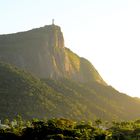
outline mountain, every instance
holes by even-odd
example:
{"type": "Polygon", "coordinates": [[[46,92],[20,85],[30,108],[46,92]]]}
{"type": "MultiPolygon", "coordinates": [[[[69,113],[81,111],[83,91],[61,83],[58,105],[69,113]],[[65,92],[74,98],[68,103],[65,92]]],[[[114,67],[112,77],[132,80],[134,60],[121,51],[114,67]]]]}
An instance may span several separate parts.
{"type": "Polygon", "coordinates": [[[43,27],[24,32],[17,33],[5,35],[0,35],[0,100],[1,98],[0,107],[0,118],[3,119],[7,117],[12,118],[16,115],[20,114],[27,119],[35,117],[41,118],[62,117],[79,120],[92,120],[97,117],[104,119],[104,120],[121,119],[125,120],[138,118],[140,115],[140,101],[136,99],[121,93],[110,86],[108,86],[91,63],[84,58],[80,57],[67,48],[65,48],[63,35],[59,26],[53,25],[49,25],[43,27]]]}
{"type": "Polygon", "coordinates": [[[13,64],[25,70],[29,71],[39,77],[44,79],[47,78],[57,79],[62,78],[68,78],[76,81],[85,82],[97,81],[101,83],[106,84],[105,83],[97,71],[87,59],[81,58],[65,47],[63,35],[59,26],[53,25],[50,25],[43,27],[24,32],[16,33],[15,34],[3,35],[0,36],[0,60],[13,64]]]}

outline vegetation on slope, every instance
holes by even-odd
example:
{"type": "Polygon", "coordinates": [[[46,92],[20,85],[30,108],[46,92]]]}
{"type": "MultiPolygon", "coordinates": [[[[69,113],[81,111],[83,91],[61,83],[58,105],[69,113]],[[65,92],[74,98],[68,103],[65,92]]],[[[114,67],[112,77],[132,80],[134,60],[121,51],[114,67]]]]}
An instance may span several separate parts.
{"type": "Polygon", "coordinates": [[[87,83],[88,84],[78,83],[68,79],[54,80],[48,79],[46,80],[45,80],[47,84],[48,85],[53,88],[56,92],[62,93],[65,97],[66,98],[73,103],[75,110],[73,110],[73,115],[75,112],[75,117],[81,119],[88,120],[88,119],[92,120],[97,117],[97,118],[101,118],[105,120],[109,120],[116,119],[120,120],[121,119],[125,120],[132,119],[139,117],[140,107],[140,102],[135,100],[131,97],[124,94],[120,93],[112,87],[103,85],[97,82],[87,83]]]}
{"type": "Polygon", "coordinates": [[[37,78],[33,77],[31,74],[21,70],[11,65],[0,62],[0,100],[1,98],[0,107],[0,111],[1,111],[0,115],[1,119],[7,117],[12,118],[17,114],[21,114],[26,118],[30,118],[34,117],[43,118],[47,113],[47,117],[59,116],[63,113],[65,117],[65,113],[61,111],[62,110],[64,104],[68,109],[68,103],[60,93],[56,92],[50,87],[48,85],[41,81],[37,78]]]}
{"type": "Polygon", "coordinates": [[[12,34],[2,35],[0,35],[0,60],[17,66],[32,73],[40,78],[51,78],[55,80],[61,78],[68,78],[79,82],[79,81],[84,83],[88,81],[97,81],[101,83],[106,84],[105,83],[99,74],[91,63],[87,60],[83,58],[81,58],[77,55],[68,49],[64,47],[64,40],[63,35],[59,26],[53,25],[50,25],[43,27],[24,32],[12,34]]]}
{"type": "Polygon", "coordinates": [[[11,65],[0,62],[0,100],[1,98],[0,107],[0,118],[2,119],[6,117],[13,118],[15,115],[20,114],[26,119],[34,117],[41,118],[48,117],[46,118],[57,117],[64,117],[69,119],[84,120],[92,120],[97,117],[97,118],[101,118],[105,120],[120,119],[124,119],[124,120],[137,118],[139,115],[140,102],[124,94],[120,93],[111,87],[100,84],[96,82],[89,83],[85,84],[80,83],[67,79],[52,80],[52,79],[43,80],[43,81],[33,76],[29,73],[19,69],[11,65]]]}

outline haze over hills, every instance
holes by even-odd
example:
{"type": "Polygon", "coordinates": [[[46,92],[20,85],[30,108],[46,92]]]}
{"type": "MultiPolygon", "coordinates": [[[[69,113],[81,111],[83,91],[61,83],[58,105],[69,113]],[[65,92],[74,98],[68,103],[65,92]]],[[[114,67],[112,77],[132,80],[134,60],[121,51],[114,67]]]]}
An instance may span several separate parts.
{"type": "Polygon", "coordinates": [[[91,120],[97,117],[108,120],[114,119],[133,119],[139,117],[140,113],[140,101],[119,92],[112,87],[107,85],[94,67],[89,61],[84,58],[80,57],[67,48],[65,48],[63,35],[59,26],[53,25],[49,25],[43,27],[24,32],[17,33],[5,35],[0,35],[0,61],[2,61],[0,64],[0,73],[1,77],[0,82],[0,97],[2,100],[0,104],[0,117],[4,118],[7,116],[13,118],[14,115],[19,114],[26,118],[38,117],[40,118],[49,117],[65,117],[75,119],[80,119],[91,120]]]}

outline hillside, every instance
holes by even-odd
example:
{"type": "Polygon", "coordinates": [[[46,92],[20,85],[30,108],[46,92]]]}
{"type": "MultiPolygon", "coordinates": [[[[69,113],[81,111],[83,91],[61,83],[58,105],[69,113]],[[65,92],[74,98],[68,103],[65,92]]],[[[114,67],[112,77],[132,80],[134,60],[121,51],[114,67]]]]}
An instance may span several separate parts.
{"type": "MultiPolygon", "coordinates": [[[[0,62],[0,100],[1,98],[0,107],[0,117],[1,119],[6,118],[12,118],[16,116],[17,114],[21,114],[23,117],[27,119],[35,117],[39,118],[48,117],[52,117],[56,116],[60,117],[63,114],[65,117],[65,113],[60,110],[63,108],[63,104],[65,104],[64,109],[66,109],[70,108],[69,102],[65,98],[64,100],[64,96],[57,92],[56,92],[49,86],[37,78],[32,76],[31,74],[17,68],[9,64],[6,64],[2,62],[0,62]]],[[[71,112],[72,111],[68,112],[71,113],[71,112]]]]}
{"type": "Polygon", "coordinates": [[[50,80],[46,80],[46,83],[52,87],[56,91],[62,93],[66,98],[70,100],[75,101],[75,108],[77,104],[79,106],[77,111],[75,112],[80,113],[79,114],[75,116],[81,115],[78,117],[82,116],[81,119],[86,119],[92,120],[96,118],[101,118],[105,120],[114,120],[112,119],[121,120],[119,119],[124,120],[139,118],[140,114],[140,102],[129,96],[125,94],[123,94],[119,92],[112,87],[110,86],[105,86],[97,82],[85,84],[79,83],[66,79],[62,79],[58,81],[50,80]]]}
{"type": "MultiPolygon", "coordinates": [[[[75,93],[77,92],[70,87],[69,87],[58,82],[56,83],[55,81],[48,79],[46,83],[42,81],[38,78],[33,76],[29,73],[22,70],[20,70],[16,67],[6,63],[0,62],[0,100],[1,98],[0,107],[0,118],[3,119],[8,117],[9,118],[13,118],[17,115],[20,114],[26,119],[30,119],[34,117],[41,118],[63,117],[75,119],[87,119],[93,117],[94,115],[87,117],[86,114],[85,109],[79,109],[81,108],[85,108],[85,105],[81,104],[83,103],[83,98],[80,97],[80,93],[75,93]],[[60,91],[56,89],[61,89],[60,91]]],[[[77,85],[74,86],[78,86],[78,83],[77,85]]]]}
{"type": "Polygon", "coordinates": [[[60,81],[48,79],[42,81],[36,77],[33,76],[29,73],[19,69],[11,65],[0,62],[0,100],[1,98],[0,107],[0,118],[3,119],[8,117],[11,118],[15,117],[17,114],[21,114],[25,119],[30,119],[34,117],[41,118],[63,117],[72,119],[77,120],[92,120],[96,118],[103,118],[104,120],[119,119],[131,119],[139,117],[139,112],[140,102],[139,102],[128,96],[120,93],[111,87],[104,86],[96,82],[92,86],[79,83],[65,79],[58,80],[60,81]]]}

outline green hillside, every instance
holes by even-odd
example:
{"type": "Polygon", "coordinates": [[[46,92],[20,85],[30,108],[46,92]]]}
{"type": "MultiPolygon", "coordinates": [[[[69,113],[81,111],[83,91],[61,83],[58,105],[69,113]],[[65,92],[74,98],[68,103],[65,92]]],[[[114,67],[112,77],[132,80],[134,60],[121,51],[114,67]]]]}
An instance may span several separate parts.
{"type": "Polygon", "coordinates": [[[50,79],[45,80],[41,80],[27,72],[18,69],[18,68],[6,63],[0,62],[0,100],[1,98],[0,107],[0,118],[2,119],[7,117],[12,118],[16,116],[17,114],[21,114],[25,119],[30,119],[34,117],[41,118],[63,117],[71,119],[82,120],[92,120],[96,118],[103,118],[104,120],[121,119],[131,119],[139,117],[140,102],[126,95],[122,94],[115,90],[111,87],[105,86],[96,82],[91,84],[88,83],[87,85],[78,83],[71,80],[65,79],[54,80],[50,79]]]}
{"type": "Polygon", "coordinates": [[[0,107],[0,118],[2,119],[8,117],[8,118],[12,118],[16,116],[18,114],[20,114],[26,119],[35,117],[39,118],[43,118],[48,117],[46,118],[59,117],[63,117],[75,119],[88,119],[88,118],[92,119],[95,115],[94,113],[90,112],[91,116],[87,116],[86,110],[87,106],[88,105],[83,105],[83,97],[81,97],[81,93],[74,90],[72,89],[75,87],[80,85],[72,82],[73,85],[65,85],[65,83],[52,80],[49,79],[44,82],[29,73],[22,70],[20,70],[16,67],[6,63],[0,62],[0,100],[1,98],[0,107]]]}
{"type": "Polygon", "coordinates": [[[62,94],[57,93],[50,87],[46,84],[41,81],[37,78],[32,76],[31,74],[24,71],[20,70],[13,66],[0,62],[0,100],[1,98],[0,105],[0,118],[4,118],[7,117],[12,118],[16,115],[18,114],[22,114],[24,118],[28,118],[39,117],[37,118],[48,117],[59,116],[61,113],[61,108],[62,104],[67,104],[61,95],[62,94]],[[59,105],[58,109],[57,107],[58,103],[59,105]]]}
{"type": "Polygon", "coordinates": [[[91,120],[94,118],[101,118],[105,120],[111,120],[115,119],[120,120],[125,120],[137,118],[140,116],[140,102],[129,96],[125,94],[123,94],[119,92],[110,86],[106,86],[101,84],[97,82],[87,83],[88,84],[79,83],[66,79],[62,79],[58,81],[50,80],[46,80],[46,83],[52,87],[55,91],[60,92],[67,98],[70,100],[75,101],[75,106],[77,105],[79,106],[78,110],[77,110],[82,117],[81,118],[87,119],[87,118],[91,120]]]}

